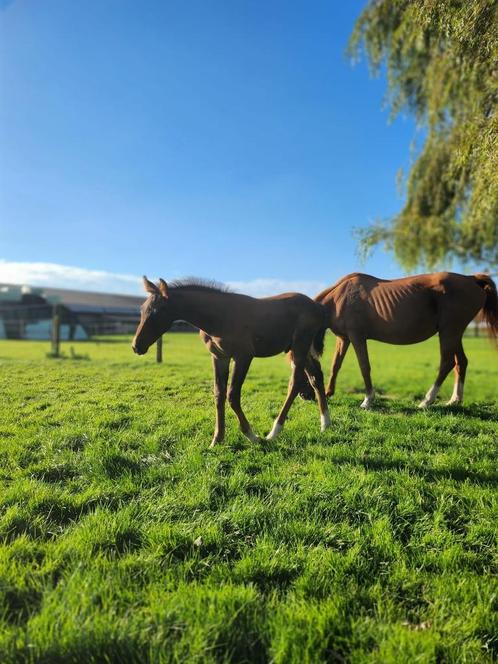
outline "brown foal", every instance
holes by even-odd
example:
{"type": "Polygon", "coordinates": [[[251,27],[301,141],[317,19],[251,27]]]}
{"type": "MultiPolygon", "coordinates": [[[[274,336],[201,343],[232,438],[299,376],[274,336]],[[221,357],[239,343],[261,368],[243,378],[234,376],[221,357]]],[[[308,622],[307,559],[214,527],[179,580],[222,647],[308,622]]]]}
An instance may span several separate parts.
{"type": "MultiPolygon", "coordinates": [[[[350,343],[353,345],[364,380],[367,393],[361,407],[369,409],[374,397],[367,346],[367,338],[391,344],[414,344],[425,340],[438,333],[440,344],[440,367],[435,381],[420,404],[423,409],[433,403],[443,382],[453,367],[455,374],[454,389],[448,404],[455,404],[462,401],[468,361],[463,349],[462,336],[467,326],[480,311],[489,327],[490,334],[496,337],[498,333],[498,302],[496,286],[488,274],[479,274],[468,276],[445,272],[441,272],[391,280],[383,280],[366,274],[356,273],[345,276],[334,285],[318,295],[314,300],[325,306],[328,312],[328,326],[337,337],[327,392],[327,397],[334,394],[337,376],[350,343]]],[[[305,398],[309,396],[309,386],[303,385],[302,394],[305,398]]],[[[323,341],[317,337],[316,344],[323,351],[323,341]]]]}
{"type": "Polygon", "coordinates": [[[160,278],[159,287],[144,277],[145,290],[149,295],[141,310],[141,319],[132,344],[134,352],[141,355],[177,320],[184,320],[199,328],[201,337],[211,354],[214,373],[214,391],[216,406],[216,426],[211,446],[223,441],[225,432],[225,402],[227,398],[238,419],[242,433],[253,442],[258,440],[241,408],[241,390],[253,357],[268,357],[283,352],[291,352],[292,370],[287,397],[266,439],[274,439],[282,429],[290,408],[306,378],[314,389],[319,407],[322,431],[330,425],[330,421],[321,368],[313,350],[314,337],[320,334],[326,324],[325,311],[322,305],[302,294],[290,293],[259,299],[231,292],[217,285],[191,280],[169,284],[160,278]],[[234,364],[230,386],[227,391],[230,362],[234,364]]]}

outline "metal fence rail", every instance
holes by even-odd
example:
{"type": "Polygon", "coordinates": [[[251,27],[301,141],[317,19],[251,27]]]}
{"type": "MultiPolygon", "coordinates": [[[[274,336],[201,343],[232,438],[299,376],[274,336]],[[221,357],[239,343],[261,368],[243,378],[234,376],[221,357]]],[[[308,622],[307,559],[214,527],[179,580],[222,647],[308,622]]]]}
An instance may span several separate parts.
{"type": "MultiPolygon", "coordinates": [[[[53,335],[53,329],[55,322],[59,327],[62,340],[79,340],[96,336],[134,334],[140,320],[140,311],[129,313],[104,308],[100,312],[80,310],[74,311],[63,305],[36,304],[20,305],[16,303],[9,304],[1,303],[0,308],[0,338],[15,339],[50,339],[53,335]]],[[[192,331],[194,328],[184,321],[176,321],[171,331],[192,331]]]]}

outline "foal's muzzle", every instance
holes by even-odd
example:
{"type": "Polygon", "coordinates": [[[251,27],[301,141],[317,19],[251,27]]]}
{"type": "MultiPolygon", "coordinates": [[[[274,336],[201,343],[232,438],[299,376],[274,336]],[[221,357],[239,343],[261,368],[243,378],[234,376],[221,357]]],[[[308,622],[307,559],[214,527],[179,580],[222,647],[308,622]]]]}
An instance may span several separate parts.
{"type": "Polygon", "coordinates": [[[146,351],[143,350],[139,348],[136,344],[132,344],[132,348],[135,354],[140,355],[144,355],[146,351]]]}

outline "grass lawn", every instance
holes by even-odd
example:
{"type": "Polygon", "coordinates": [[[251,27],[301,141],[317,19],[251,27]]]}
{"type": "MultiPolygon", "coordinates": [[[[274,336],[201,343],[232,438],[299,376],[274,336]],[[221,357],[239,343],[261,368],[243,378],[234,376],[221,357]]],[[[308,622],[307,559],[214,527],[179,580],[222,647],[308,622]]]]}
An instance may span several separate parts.
{"type": "MultiPolygon", "coordinates": [[[[465,407],[420,411],[415,407],[435,378],[438,361],[438,339],[407,348],[370,343],[373,378],[380,395],[373,412],[361,412],[362,382],[352,350],[347,356],[331,406],[332,428],[320,435],[317,405],[298,401],[281,436],[273,443],[251,444],[240,435],[233,414],[227,414],[227,442],[208,450],[214,423],[210,358],[196,335],[170,334],[164,339],[164,363],[156,366],[153,353],[137,358],[125,340],[63,344],[68,359],[47,359],[48,343],[0,341],[0,662],[64,663],[137,662],[456,662],[492,662],[498,657],[498,353],[486,339],[465,339],[469,364],[465,407]]],[[[285,395],[289,369],[283,356],[254,362],[244,387],[243,405],[256,433],[267,433],[285,395]]],[[[448,379],[440,398],[449,398],[452,380],[448,379]]],[[[330,362],[331,340],[329,336],[323,365],[330,362]]]]}

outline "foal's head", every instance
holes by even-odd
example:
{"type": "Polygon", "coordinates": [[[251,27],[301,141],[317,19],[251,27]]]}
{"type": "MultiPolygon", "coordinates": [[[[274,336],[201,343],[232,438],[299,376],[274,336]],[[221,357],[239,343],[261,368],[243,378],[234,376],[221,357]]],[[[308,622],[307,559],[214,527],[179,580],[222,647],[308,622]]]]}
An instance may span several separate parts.
{"type": "Polygon", "coordinates": [[[169,301],[169,295],[167,283],[162,279],[159,280],[159,287],[143,276],[145,291],[150,294],[141,308],[141,319],[132,343],[132,348],[134,352],[140,355],[145,354],[150,346],[165,332],[170,328],[174,320],[174,316],[169,301]]]}

